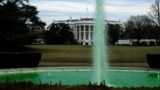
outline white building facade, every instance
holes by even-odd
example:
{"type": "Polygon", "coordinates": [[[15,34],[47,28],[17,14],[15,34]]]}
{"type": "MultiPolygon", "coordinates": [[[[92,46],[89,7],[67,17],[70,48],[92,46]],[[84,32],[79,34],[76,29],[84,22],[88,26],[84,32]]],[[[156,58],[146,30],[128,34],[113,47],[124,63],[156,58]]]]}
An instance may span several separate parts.
{"type": "MultiPolygon", "coordinates": [[[[54,21],[54,23],[63,23],[68,24],[71,28],[73,32],[75,38],[80,44],[85,45],[92,45],[93,41],[93,35],[95,27],[95,20],[92,18],[83,18],[81,19],[77,19],[71,20],[73,19],[68,20],[58,21],[54,21]]],[[[106,26],[108,23],[111,24],[118,24],[122,26],[124,26],[124,23],[120,21],[105,21],[106,26]]]]}

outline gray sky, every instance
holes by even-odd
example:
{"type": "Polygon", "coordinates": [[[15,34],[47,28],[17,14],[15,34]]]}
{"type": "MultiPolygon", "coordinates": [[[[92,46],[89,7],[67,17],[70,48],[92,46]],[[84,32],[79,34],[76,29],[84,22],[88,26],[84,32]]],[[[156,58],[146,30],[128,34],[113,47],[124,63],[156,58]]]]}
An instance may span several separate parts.
{"type": "MultiPolygon", "coordinates": [[[[52,23],[53,20],[65,20],[70,18],[71,16],[73,19],[77,19],[87,17],[95,17],[95,0],[30,0],[29,4],[36,6],[39,12],[39,15],[42,20],[48,24],[52,23]]],[[[146,14],[150,11],[150,7],[154,2],[154,0],[103,0],[106,2],[104,3],[105,9],[105,18],[108,20],[118,20],[125,21],[132,15],[142,15],[146,14]]]]}

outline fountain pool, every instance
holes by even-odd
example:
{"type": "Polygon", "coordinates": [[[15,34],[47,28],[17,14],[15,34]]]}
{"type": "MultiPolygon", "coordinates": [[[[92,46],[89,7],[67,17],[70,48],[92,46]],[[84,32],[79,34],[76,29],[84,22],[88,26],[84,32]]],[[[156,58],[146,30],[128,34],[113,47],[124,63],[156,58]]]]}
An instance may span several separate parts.
{"type": "MultiPolygon", "coordinates": [[[[2,70],[0,73],[0,82],[5,83],[7,79],[8,80],[11,82],[17,81],[30,81],[36,84],[40,84],[40,82],[44,84],[46,83],[51,84],[53,84],[61,82],[63,86],[64,85],[68,85],[89,84],[90,81],[92,77],[92,69],[88,68],[77,69],[67,68],[68,69],[64,68],[44,68],[42,69],[20,69],[16,69],[8,71],[6,70],[2,70]]],[[[107,82],[107,86],[118,87],[141,87],[143,86],[148,87],[160,87],[160,80],[159,73],[160,71],[154,70],[145,70],[127,69],[115,69],[111,68],[113,69],[108,69],[107,72],[110,72],[106,75],[110,77],[107,82]]]]}

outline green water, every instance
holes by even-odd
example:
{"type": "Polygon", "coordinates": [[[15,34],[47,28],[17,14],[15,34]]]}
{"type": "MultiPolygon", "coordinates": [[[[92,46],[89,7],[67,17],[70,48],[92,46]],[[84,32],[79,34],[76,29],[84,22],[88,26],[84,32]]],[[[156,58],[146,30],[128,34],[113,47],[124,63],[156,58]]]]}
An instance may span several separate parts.
{"type": "Polygon", "coordinates": [[[99,83],[103,80],[108,81],[106,75],[108,74],[103,72],[105,71],[103,70],[106,70],[107,66],[106,60],[107,61],[106,51],[107,47],[106,49],[106,43],[105,36],[107,33],[105,31],[104,15],[104,7],[103,2],[104,4],[103,0],[96,0],[96,15],[95,28],[94,32],[93,45],[93,75],[92,82],[94,83],[101,84],[99,83]]]}
{"type": "MultiPolygon", "coordinates": [[[[48,83],[54,84],[60,82],[64,85],[72,85],[83,84],[87,84],[89,83],[91,79],[92,72],[91,70],[79,71],[75,70],[69,71],[61,70],[63,71],[58,70],[60,71],[46,71],[28,72],[12,73],[0,74],[0,82],[6,82],[6,78],[8,78],[9,81],[31,81],[37,84],[42,83],[48,83]]],[[[160,87],[160,77],[158,77],[158,72],[144,71],[135,71],[129,70],[131,71],[119,70],[109,70],[107,76],[111,77],[109,78],[108,79],[108,86],[119,87],[143,87],[141,86],[150,87],[160,87]]]]}

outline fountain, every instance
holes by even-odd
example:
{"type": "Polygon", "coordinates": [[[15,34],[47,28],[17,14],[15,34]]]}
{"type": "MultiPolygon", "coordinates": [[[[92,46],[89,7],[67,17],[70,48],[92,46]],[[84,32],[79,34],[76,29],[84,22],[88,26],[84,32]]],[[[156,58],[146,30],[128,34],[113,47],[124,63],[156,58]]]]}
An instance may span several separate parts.
{"type": "Polygon", "coordinates": [[[106,69],[108,68],[107,61],[107,50],[105,36],[107,32],[105,32],[104,15],[103,7],[104,0],[96,0],[96,22],[95,26],[96,28],[94,32],[94,36],[93,55],[93,68],[86,67],[56,67],[46,67],[40,68],[42,67],[35,68],[31,68],[5,69],[0,71],[0,83],[6,83],[7,79],[11,82],[24,81],[32,81],[33,83],[40,84],[52,83],[53,84],[59,82],[60,82],[64,85],[78,85],[89,84],[91,75],[93,75],[93,78],[92,83],[95,83],[99,85],[104,79],[108,86],[117,87],[130,87],[128,88],[135,87],[159,87],[160,85],[160,74],[159,70],[151,70],[145,69],[141,70],[137,69],[125,69],[119,70],[121,69],[114,68],[106,69]]]}
{"type": "Polygon", "coordinates": [[[103,0],[96,0],[96,17],[95,28],[93,40],[93,81],[91,82],[99,84],[104,80],[107,81],[106,79],[106,75],[103,73],[105,72],[108,65],[107,66],[106,60],[107,56],[106,51],[107,47],[106,49],[106,43],[105,36],[107,32],[105,32],[104,16],[104,12],[103,8],[104,8],[103,4],[103,0]]]}

